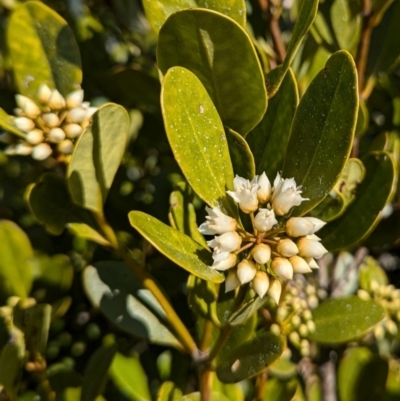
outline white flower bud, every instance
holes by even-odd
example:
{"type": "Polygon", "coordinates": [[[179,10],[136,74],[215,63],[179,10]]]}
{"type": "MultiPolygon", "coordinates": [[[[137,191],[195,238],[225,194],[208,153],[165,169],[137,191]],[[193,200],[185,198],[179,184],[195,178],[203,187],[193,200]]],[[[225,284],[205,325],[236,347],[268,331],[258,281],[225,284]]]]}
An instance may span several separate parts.
{"type": "Polygon", "coordinates": [[[16,102],[17,104],[22,110],[27,117],[33,119],[37,118],[41,113],[41,112],[40,108],[36,105],[34,101],[27,97],[17,94],[16,97],[16,102]]]}
{"type": "Polygon", "coordinates": [[[254,184],[258,184],[260,188],[258,189],[257,194],[258,201],[262,204],[264,204],[268,202],[271,196],[272,189],[271,188],[271,184],[265,172],[263,172],[260,176],[256,176],[252,181],[251,183],[254,184]]]}
{"type": "Polygon", "coordinates": [[[270,330],[273,334],[278,335],[282,334],[281,333],[281,330],[279,325],[275,323],[270,326],[270,330]]]}
{"type": "Polygon", "coordinates": [[[305,337],[307,337],[309,333],[308,330],[307,326],[305,324],[301,324],[298,331],[299,331],[300,336],[305,337]]]}
{"type": "Polygon", "coordinates": [[[299,327],[301,323],[301,319],[298,315],[294,315],[291,320],[291,325],[295,328],[299,327]]]}
{"type": "Polygon", "coordinates": [[[200,233],[204,235],[208,235],[221,234],[231,231],[235,231],[237,226],[236,220],[226,215],[221,211],[219,207],[210,208],[206,206],[206,211],[208,212],[209,216],[206,217],[207,221],[201,224],[198,229],[200,233]]]}
{"type": "Polygon", "coordinates": [[[304,258],[312,270],[313,269],[319,269],[319,266],[313,258],[310,257],[306,258],[308,257],[304,258]]]}
{"type": "Polygon", "coordinates": [[[271,249],[269,245],[263,244],[259,244],[255,246],[254,246],[252,250],[251,249],[251,254],[253,258],[256,262],[260,264],[264,264],[268,262],[270,260],[271,254],[271,249]]]}
{"type": "Polygon", "coordinates": [[[53,143],[58,143],[62,142],[65,138],[65,132],[60,128],[52,128],[49,133],[48,136],[48,140],[53,143]]]}
{"type": "Polygon", "coordinates": [[[70,139],[66,139],[62,141],[62,142],[58,144],[57,148],[60,153],[65,154],[70,154],[73,152],[74,146],[70,139]]]}
{"type": "Polygon", "coordinates": [[[292,217],[287,221],[286,226],[286,232],[289,236],[294,237],[298,237],[307,235],[312,233],[313,229],[314,229],[314,225],[312,222],[305,218],[299,217],[292,217]]]}
{"type": "Polygon", "coordinates": [[[396,324],[393,320],[389,319],[385,321],[384,324],[387,330],[392,336],[396,336],[398,333],[398,329],[396,324]]]}
{"type": "Polygon", "coordinates": [[[26,136],[26,141],[33,145],[36,145],[44,141],[44,135],[42,131],[38,129],[34,129],[34,130],[28,132],[26,136]]]}
{"type": "Polygon", "coordinates": [[[270,282],[270,284],[269,288],[267,292],[268,296],[269,296],[274,300],[276,304],[279,304],[279,301],[281,296],[282,290],[282,286],[280,281],[275,279],[270,282]]]}
{"type": "Polygon", "coordinates": [[[258,184],[251,183],[247,180],[241,177],[236,176],[233,182],[235,191],[227,191],[228,194],[238,203],[241,210],[245,213],[250,213],[255,211],[258,209],[258,205],[257,192],[259,188],[258,184]]]}
{"type": "Polygon", "coordinates": [[[237,275],[241,284],[244,284],[250,282],[255,276],[257,272],[257,268],[254,262],[245,259],[240,262],[239,263],[237,267],[237,275]]]}
{"type": "Polygon", "coordinates": [[[38,95],[37,96],[39,101],[44,104],[47,104],[52,94],[52,90],[45,84],[43,84],[39,87],[38,91],[38,95]]]}
{"type": "Polygon", "coordinates": [[[302,258],[298,256],[294,256],[289,258],[289,260],[293,268],[293,272],[296,274],[303,274],[312,272],[312,271],[310,267],[306,261],[302,258]]]}
{"type": "Polygon", "coordinates": [[[308,329],[309,333],[314,333],[316,329],[316,325],[315,325],[314,321],[310,320],[308,320],[306,324],[308,329]]]}
{"type": "Polygon", "coordinates": [[[273,226],[278,223],[275,217],[274,211],[272,210],[260,208],[259,211],[255,217],[254,222],[255,228],[260,232],[266,232],[272,229],[273,226]]]}
{"type": "Polygon", "coordinates": [[[252,285],[254,290],[258,295],[261,298],[263,298],[267,292],[269,287],[269,279],[268,274],[262,271],[258,271],[252,281],[252,285]]]}
{"type": "Polygon", "coordinates": [[[277,257],[272,260],[271,264],[271,268],[276,275],[280,278],[287,280],[289,280],[293,278],[293,269],[291,264],[288,259],[279,257],[277,257]]]}
{"type": "Polygon", "coordinates": [[[234,269],[229,270],[229,271],[225,281],[225,293],[233,290],[240,286],[240,282],[237,276],[235,269],[234,269]]]}
{"type": "Polygon", "coordinates": [[[314,224],[314,228],[313,232],[308,233],[311,234],[313,234],[318,231],[324,226],[326,225],[326,222],[323,221],[317,218],[311,217],[304,217],[313,224],[314,224]]]}
{"type": "Polygon", "coordinates": [[[13,111],[14,115],[17,116],[23,116],[21,117],[25,116],[23,110],[20,108],[14,108],[13,111]]]}
{"type": "Polygon", "coordinates": [[[299,250],[295,243],[291,240],[291,239],[287,238],[279,241],[277,247],[277,252],[280,254],[285,257],[291,257],[297,254],[298,254],[299,250]]]}
{"type": "Polygon", "coordinates": [[[297,243],[297,245],[299,249],[299,256],[318,259],[328,252],[326,249],[320,242],[303,237],[297,243]]]}
{"type": "Polygon", "coordinates": [[[76,108],[71,109],[67,114],[66,120],[71,123],[81,124],[87,117],[87,110],[84,109],[80,107],[76,107],[76,108]]]}
{"type": "Polygon", "coordinates": [[[72,92],[67,95],[65,101],[66,99],[66,105],[68,109],[70,109],[81,106],[82,104],[83,99],[84,95],[84,91],[81,89],[80,89],[72,92]]]}
{"type": "Polygon", "coordinates": [[[296,346],[299,346],[300,344],[300,337],[298,333],[294,331],[289,334],[289,339],[292,344],[296,346]]]}
{"type": "Polygon", "coordinates": [[[32,147],[28,144],[24,143],[20,143],[15,146],[15,154],[18,155],[26,156],[31,154],[32,152],[32,147]]]}
{"type": "Polygon", "coordinates": [[[296,187],[296,183],[294,178],[286,179],[281,179],[279,172],[274,182],[274,191],[272,197],[272,207],[277,215],[281,216],[287,214],[293,206],[297,206],[301,204],[301,202],[308,199],[300,197],[301,192],[300,187],[296,187]]]}
{"type": "Polygon", "coordinates": [[[30,119],[26,117],[18,117],[14,118],[14,125],[19,129],[24,132],[27,132],[32,130],[36,127],[35,126],[34,122],[30,119]]]}
{"type": "Polygon", "coordinates": [[[381,324],[374,326],[374,335],[377,341],[382,340],[383,340],[385,336],[385,331],[381,324]]]}
{"type": "Polygon", "coordinates": [[[51,155],[52,151],[51,147],[46,143],[41,143],[33,148],[32,154],[32,158],[40,161],[45,159],[51,155]]]}
{"type": "Polygon", "coordinates": [[[56,90],[53,90],[51,95],[48,101],[48,106],[53,110],[60,110],[64,108],[65,108],[65,100],[63,96],[61,95],[59,91],[55,89],[56,90]]]}
{"type": "Polygon", "coordinates": [[[217,249],[222,252],[224,251],[231,252],[239,249],[242,242],[242,238],[240,236],[236,231],[231,231],[233,232],[228,232],[216,237],[212,240],[206,243],[211,247],[217,249]]]}
{"type": "Polygon", "coordinates": [[[73,139],[77,137],[81,134],[83,130],[81,126],[77,124],[68,124],[64,126],[63,127],[63,128],[68,138],[73,139]]]}
{"type": "Polygon", "coordinates": [[[42,115],[42,119],[46,125],[47,127],[52,128],[58,127],[60,123],[60,120],[57,114],[53,113],[47,113],[42,115]]]}
{"type": "Polygon", "coordinates": [[[366,290],[360,289],[357,292],[357,296],[362,299],[365,300],[369,300],[371,298],[369,293],[366,290]]]}
{"type": "Polygon", "coordinates": [[[214,252],[213,257],[214,262],[212,266],[211,265],[212,268],[220,271],[224,271],[231,268],[236,265],[237,257],[235,254],[227,252],[220,252],[218,253],[214,252]]]}

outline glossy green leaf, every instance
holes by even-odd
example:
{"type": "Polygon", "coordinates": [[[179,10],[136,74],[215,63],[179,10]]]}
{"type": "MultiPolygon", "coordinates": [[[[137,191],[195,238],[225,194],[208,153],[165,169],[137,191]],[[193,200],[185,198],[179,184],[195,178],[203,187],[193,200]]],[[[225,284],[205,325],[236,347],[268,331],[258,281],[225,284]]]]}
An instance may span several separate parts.
{"type": "Polygon", "coordinates": [[[98,348],[92,355],[86,367],[81,392],[80,401],[95,401],[98,395],[102,394],[108,378],[107,375],[109,369],[117,350],[117,346],[113,344],[111,345],[105,345],[98,348]]]}
{"type": "Polygon", "coordinates": [[[362,183],[357,187],[357,194],[356,198],[348,207],[345,212],[340,218],[329,223],[324,228],[320,230],[318,235],[323,239],[324,246],[331,251],[350,247],[355,245],[361,241],[371,232],[378,223],[380,219],[380,212],[393,195],[397,173],[391,156],[386,152],[372,152],[365,156],[362,161],[366,169],[366,176],[362,183]]]}
{"type": "Polygon", "coordinates": [[[341,344],[360,337],[386,316],[385,311],[380,305],[371,300],[365,301],[356,296],[331,299],[325,301],[313,311],[313,320],[316,326],[315,332],[309,334],[309,338],[314,341],[325,344],[341,344]]]}
{"type": "Polygon", "coordinates": [[[99,262],[92,266],[86,267],[83,274],[83,282],[86,293],[93,305],[99,308],[111,322],[121,329],[129,333],[138,337],[147,339],[154,343],[174,346],[179,348],[178,342],[167,326],[167,321],[165,313],[161,306],[150,292],[141,286],[138,279],[124,263],[109,261],[107,262],[99,262]]]}
{"type": "Polygon", "coordinates": [[[115,356],[110,368],[110,376],[117,388],[131,401],[150,401],[152,400],[147,383],[147,378],[145,372],[142,367],[138,356],[131,356],[127,357],[119,353],[118,352],[115,356]]]}
{"type": "Polygon", "coordinates": [[[175,387],[175,383],[174,383],[170,381],[165,381],[161,386],[158,392],[157,399],[157,401],[181,401],[182,399],[182,393],[180,389],[175,387]]]}
{"type": "Polygon", "coordinates": [[[78,87],[82,80],[81,63],[79,51],[73,32],[62,17],[43,3],[35,1],[28,1],[18,6],[11,15],[8,26],[7,35],[7,40],[16,82],[20,93],[31,98],[36,98],[37,91],[41,84],[46,84],[51,88],[56,88],[65,96],[78,87]]]}
{"type": "Polygon", "coordinates": [[[341,173],[338,181],[335,186],[335,190],[343,195],[345,203],[348,204],[352,202],[355,198],[355,194],[358,186],[363,180],[365,176],[365,168],[361,160],[354,158],[350,158],[352,159],[348,159],[341,173]]]}
{"type": "Polygon", "coordinates": [[[13,134],[23,139],[25,139],[26,135],[24,133],[14,126],[12,118],[2,109],[0,107],[0,128],[4,129],[4,130],[13,134]]]}
{"type": "Polygon", "coordinates": [[[47,230],[52,234],[59,235],[63,232],[68,223],[71,223],[71,230],[77,235],[82,234],[83,238],[88,238],[90,233],[90,239],[95,240],[105,245],[105,238],[102,243],[98,231],[97,225],[90,213],[80,208],[73,203],[64,178],[54,173],[47,173],[40,177],[39,181],[32,186],[28,191],[27,197],[32,213],[40,223],[45,225],[47,230]],[[84,230],[84,226],[87,226],[86,236],[84,230]]]}
{"type": "Polygon", "coordinates": [[[139,211],[131,211],[128,216],[131,224],[136,230],[158,250],[175,263],[196,276],[204,280],[209,280],[216,283],[220,283],[224,281],[224,275],[216,270],[209,268],[212,263],[211,253],[205,248],[184,234],[175,229],[168,226],[151,216],[139,211]]]}
{"type": "Polygon", "coordinates": [[[278,92],[269,102],[268,108],[262,120],[246,137],[254,156],[256,167],[256,173],[261,174],[265,171],[271,182],[282,168],[293,118],[299,101],[296,81],[292,70],[289,69],[278,92]]]}
{"type": "Polygon", "coordinates": [[[230,325],[239,325],[244,323],[248,319],[260,308],[267,302],[268,298],[266,296],[262,298],[256,295],[244,303],[243,303],[241,307],[237,310],[229,317],[229,321],[230,325]]]}
{"type": "Polygon", "coordinates": [[[29,239],[22,229],[12,222],[7,220],[0,220],[0,278],[1,298],[7,298],[10,296],[17,296],[23,298],[28,297],[32,284],[33,279],[32,270],[33,251],[29,239]]]}
{"type": "Polygon", "coordinates": [[[400,239],[400,210],[395,210],[388,218],[382,219],[373,231],[368,237],[365,241],[365,245],[369,248],[379,252],[379,251],[393,247],[400,239]]]}
{"type": "MultiPolygon", "coordinates": [[[[184,396],[182,399],[182,401],[201,401],[201,396],[200,392],[195,392],[184,396]]],[[[223,394],[219,392],[214,392],[214,390],[211,394],[211,399],[214,401],[231,401],[223,394]]]]}
{"type": "Polygon", "coordinates": [[[304,214],[318,204],[331,190],[338,179],[349,155],[353,140],[358,108],[357,78],[354,62],[351,56],[345,51],[341,51],[334,54],[328,61],[325,69],[320,72],[312,82],[301,100],[293,122],[282,174],[284,178],[294,177],[298,186],[302,185],[303,190],[302,197],[310,199],[294,209],[294,214],[299,215],[304,214]]]}
{"type": "Polygon", "coordinates": [[[388,362],[377,355],[374,355],[371,350],[365,347],[349,348],[340,362],[337,376],[338,384],[338,391],[341,401],[375,401],[382,400],[385,392],[385,386],[388,373],[388,362]]]}
{"type": "Polygon", "coordinates": [[[297,375],[297,367],[296,363],[295,363],[290,360],[291,355],[285,354],[285,353],[273,363],[269,367],[269,371],[273,376],[283,380],[287,380],[297,375]]]}
{"type": "Polygon", "coordinates": [[[340,193],[335,192],[337,191],[333,191],[325,197],[322,202],[317,205],[310,213],[311,216],[321,219],[325,222],[329,222],[338,218],[345,212],[346,208],[345,197],[340,193]]]}
{"type": "Polygon", "coordinates": [[[259,373],[269,364],[270,364],[280,356],[283,351],[284,345],[283,338],[270,332],[264,332],[258,334],[250,340],[242,344],[222,360],[218,363],[216,371],[220,381],[224,383],[235,383],[246,379],[259,373]]]}
{"type": "Polygon", "coordinates": [[[267,380],[265,391],[264,389],[263,401],[291,401],[296,391],[297,387],[297,380],[293,378],[287,381],[281,380],[277,378],[273,377],[267,380]]]}
{"type": "MultiPolygon", "coordinates": [[[[160,31],[157,52],[158,66],[164,75],[170,67],[179,66],[186,68],[198,77],[206,89],[216,107],[224,125],[243,135],[247,134],[261,119],[267,107],[267,97],[263,73],[254,47],[250,38],[243,28],[229,18],[215,12],[202,9],[192,9],[178,12],[170,16],[160,31]]],[[[187,105],[193,106],[195,115],[199,114],[199,101],[195,91],[187,105]]],[[[188,91],[184,86],[184,82],[178,83],[176,90],[188,91]]]]}
{"type": "Polygon", "coordinates": [[[207,248],[208,246],[202,234],[198,230],[198,225],[196,219],[196,213],[193,204],[191,203],[193,198],[190,187],[185,182],[179,182],[170,196],[170,212],[169,216],[171,225],[178,230],[187,235],[204,247],[207,248]]]}
{"type": "Polygon", "coordinates": [[[212,380],[212,391],[215,392],[222,393],[225,397],[229,399],[229,401],[244,401],[245,397],[244,392],[240,384],[232,383],[234,384],[229,384],[221,383],[215,375],[214,376],[212,380]]]}
{"type": "Polygon", "coordinates": [[[103,246],[110,246],[110,245],[109,241],[104,238],[98,231],[91,227],[87,224],[83,223],[69,223],[67,226],[68,230],[73,234],[78,237],[86,239],[97,243],[103,246]]]}
{"type": "Polygon", "coordinates": [[[4,388],[9,395],[15,399],[17,395],[18,386],[23,364],[23,356],[17,344],[13,343],[9,343],[4,347],[0,351],[0,385],[4,386],[4,388]]]}
{"type": "Polygon", "coordinates": [[[225,132],[228,143],[229,150],[232,163],[235,174],[248,179],[251,180],[255,177],[255,164],[254,157],[248,144],[244,138],[236,132],[229,128],[226,128],[225,132]]]}
{"type": "Polygon", "coordinates": [[[245,0],[161,0],[144,0],[143,5],[148,19],[154,31],[158,33],[160,29],[170,15],[178,11],[190,8],[204,8],[216,11],[229,17],[235,21],[244,28],[246,28],[246,17],[245,0]]]}
{"type": "Polygon", "coordinates": [[[188,279],[187,285],[188,297],[188,305],[194,312],[202,317],[218,324],[219,322],[216,312],[216,308],[217,290],[216,285],[212,282],[203,280],[191,274],[188,279]]]}
{"type": "Polygon", "coordinates": [[[378,283],[380,287],[381,286],[387,286],[389,283],[388,278],[385,272],[375,259],[369,256],[364,259],[362,264],[360,265],[358,270],[359,278],[359,282],[360,288],[368,291],[372,290],[371,286],[372,282],[378,283]]]}
{"type": "Polygon", "coordinates": [[[319,0],[303,0],[292,33],[291,39],[288,46],[286,55],[283,64],[270,72],[267,76],[267,80],[268,96],[271,98],[276,94],[287,72],[293,61],[298,49],[311,26],[317,14],[319,0]]]}
{"type": "Polygon", "coordinates": [[[167,135],[175,157],[186,178],[193,189],[205,202],[212,206],[226,199],[226,189],[233,186],[233,171],[226,138],[224,130],[218,114],[209,96],[198,78],[189,71],[180,67],[174,67],[169,70],[164,79],[161,96],[162,108],[167,135]]]}
{"type": "Polygon", "coordinates": [[[67,175],[68,179],[68,187],[72,198],[75,203],[84,208],[100,213],[120,163],[127,144],[129,128],[129,118],[126,110],[122,107],[112,103],[108,103],[98,109],[98,110],[91,118],[91,123],[81,136],[75,146],[71,161],[68,167],[67,175]]]}

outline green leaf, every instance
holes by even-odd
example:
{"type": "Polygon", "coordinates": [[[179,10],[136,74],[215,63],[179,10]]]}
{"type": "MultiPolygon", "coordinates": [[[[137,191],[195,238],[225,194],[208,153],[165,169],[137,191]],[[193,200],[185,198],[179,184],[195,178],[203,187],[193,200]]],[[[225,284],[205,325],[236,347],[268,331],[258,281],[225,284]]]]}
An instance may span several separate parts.
{"type": "Polygon", "coordinates": [[[325,301],[313,311],[313,320],[316,326],[315,332],[309,334],[309,338],[314,341],[324,344],[341,344],[360,337],[363,335],[376,324],[380,322],[386,315],[383,307],[371,300],[365,301],[356,296],[331,299],[325,301]]]}
{"type": "Polygon", "coordinates": [[[145,289],[140,285],[139,280],[124,263],[111,261],[99,262],[91,266],[86,267],[83,274],[83,284],[87,295],[94,306],[98,307],[111,322],[121,329],[135,336],[147,339],[151,342],[158,344],[170,345],[179,348],[180,346],[174,335],[169,330],[165,313],[161,306],[148,289],[145,289]]]}
{"type": "Polygon", "coordinates": [[[21,355],[21,351],[18,345],[13,343],[10,343],[3,347],[0,354],[0,385],[4,386],[5,391],[6,390],[7,394],[16,399],[19,381],[22,373],[23,359],[23,355],[21,355]]]}
{"type": "Polygon", "coordinates": [[[92,355],[86,367],[81,392],[80,401],[95,401],[97,396],[102,394],[107,381],[107,374],[117,350],[117,346],[114,344],[110,345],[105,345],[98,348],[92,355]]]}
{"type": "Polygon", "coordinates": [[[175,229],[168,226],[151,216],[139,211],[131,211],[128,215],[131,225],[147,240],[159,251],[175,263],[196,276],[204,280],[209,280],[215,283],[220,283],[224,281],[224,275],[216,270],[209,268],[212,263],[211,254],[208,250],[184,234],[175,229]]]}
{"type": "Polygon", "coordinates": [[[147,378],[145,372],[142,367],[138,356],[133,356],[127,357],[119,353],[118,352],[115,356],[110,369],[110,376],[117,388],[131,401],[151,401],[151,397],[147,382],[147,378]]]}
{"type": "Polygon", "coordinates": [[[278,92],[269,102],[268,108],[261,121],[246,137],[254,156],[256,167],[256,173],[261,174],[265,171],[270,180],[274,179],[276,175],[282,168],[293,118],[299,101],[299,97],[295,77],[292,70],[289,69],[278,92]]]}
{"type": "Polygon", "coordinates": [[[365,347],[356,347],[347,350],[339,365],[337,380],[338,380],[338,391],[341,401],[373,401],[382,400],[385,392],[385,386],[388,373],[388,362],[377,355],[374,355],[371,350],[365,347]]]}
{"type": "Polygon", "coordinates": [[[182,393],[180,389],[175,387],[174,383],[170,381],[165,381],[161,386],[158,392],[157,399],[157,401],[181,401],[182,399],[182,393]]]}
{"type": "Polygon", "coordinates": [[[207,203],[212,206],[226,199],[226,190],[233,186],[233,171],[224,130],[218,114],[211,100],[203,86],[197,77],[189,71],[180,67],[175,67],[170,69],[164,78],[161,97],[162,109],[167,135],[175,157],[184,175],[195,192],[207,203]]]}
{"type": "Polygon", "coordinates": [[[254,157],[252,153],[248,143],[246,141],[241,135],[229,128],[226,128],[225,132],[228,143],[229,150],[234,172],[241,177],[248,178],[246,179],[252,180],[256,174],[255,173],[255,164],[254,157]]]}
{"type": "Polygon", "coordinates": [[[293,122],[282,174],[284,178],[294,177],[298,186],[302,185],[303,190],[302,197],[310,199],[294,209],[294,214],[299,215],[304,214],[318,204],[331,190],[338,179],[349,155],[353,140],[358,108],[357,76],[353,59],[346,51],[340,51],[331,56],[325,67],[312,82],[301,100],[293,122]]]}
{"type": "Polygon", "coordinates": [[[321,219],[325,222],[329,222],[338,218],[345,212],[346,208],[345,197],[340,193],[335,192],[337,191],[333,191],[329,194],[310,212],[311,216],[321,219]]]}
{"type": "Polygon", "coordinates": [[[338,219],[331,222],[321,229],[318,234],[322,239],[325,247],[331,251],[352,247],[361,241],[373,230],[380,220],[380,212],[390,200],[395,189],[395,183],[397,180],[397,174],[392,157],[386,152],[372,152],[363,157],[362,161],[366,169],[366,176],[362,183],[357,187],[357,194],[356,198],[348,207],[343,215],[338,219]]]}
{"type": "Polygon", "coordinates": [[[220,381],[224,383],[235,383],[246,379],[259,373],[269,364],[270,364],[282,354],[284,347],[283,338],[270,332],[264,332],[258,334],[250,340],[242,344],[222,360],[218,363],[216,372],[220,381]]]}
{"type": "Polygon", "coordinates": [[[198,227],[196,219],[196,213],[193,204],[191,203],[193,198],[190,187],[184,182],[179,182],[170,196],[170,212],[169,216],[171,225],[178,230],[190,237],[204,247],[207,248],[208,246],[202,234],[198,231],[198,227]]]}
{"type": "Polygon", "coordinates": [[[386,389],[384,401],[395,401],[400,399],[400,375],[398,374],[400,367],[400,362],[395,359],[391,359],[389,365],[389,369],[387,381],[386,385],[386,389]]]}
{"type": "MultiPolygon", "coordinates": [[[[184,396],[182,399],[182,401],[201,401],[201,396],[200,392],[194,392],[184,396]]],[[[214,390],[211,394],[211,399],[214,401],[231,401],[223,394],[219,392],[214,392],[214,390]]]]}
{"type": "MultiPolygon", "coordinates": [[[[254,47],[250,38],[243,28],[229,18],[215,12],[202,9],[192,9],[178,12],[170,16],[160,31],[157,52],[158,66],[164,75],[170,67],[179,66],[186,68],[198,77],[206,89],[216,107],[224,125],[243,135],[247,134],[261,119],[267,107],[267,97],[263,73],[254,47]]],[[[195,91],[186,106],[193,107],[195,116],[199,114],[199,101],[195,91]]],[[[176,93],[180,90],[188,92],[183,83],[177,83],[176,93]]],[[[192,125],[196,126],[195,120],[192,125]]]]}
{"type": "Polygon", "coordinates": [[[204,8],[216,11],[229,17],[235,21],[244,28],[246,28],[246,17],[245,0],[178,0],[144,0],[143,5],[148,19],[155,32],[158,33],[160,29],[170,15],[178,11],[190,8],[204,8]]]}
{"type": "Polygon", "coordinates": [[[25,133],[24,133],[14,126],[13,121],[13,120],[4,110],[0,108],[0,128],[2,128],[7,131],[23,139],[27,138],[26,137],[25,133]]]}
{"type": "Polygon", "coordinates": [[[297,17],[295,25],[292,32],[291,39],[288,46],[286,55],[283,64],[270,72],[267,76],[267,85],[269,98],[272,98],[277,92],[287,72],[293,61],[299,47],[312,24],[317,14],[319,0],[302,0],[299,13],[297,17]]]}
{"type": "Polygon", "coordinates": [[[263,401],[291,401],[296,391],[297,387],[297,380],[293,378],[287,381],[281,380],[275,377],[271,378],[267,380],[265,391],[264,389],[263,401]]]}
{"type": "Polygon", "coordinates": [[[17,296],[23,298],[27,298],[31,288],[33,279],[32,270],[33,251],[29,239],[22,229],[21,229],[13,222],[5,220],[0,220],[0,279],[1,297],[5,299],[11,296],[17,296]]]}
{"type": "Polygon", "coordinates": [[[17,85],[19,93],[34,99],[41,84],[46,84],[51,88],[56,88],[64,96],[76,89],[80,84],[82,80],[81,61],[78,47],[73,33],[63,18],[50,8],[40,2],[34,1],[29,1],[18,6],[11,15],[7,32],[7,40],[17,85]]]}
{"type": "Polygon", "coordinates": [[[80,137],[75,146],[71,161],[68,167],[67,175],[68,179],[68,187],[74,202],[82,207],[98,213],[102,213],[102,208],[120,163],[127,144],[129,128],[129,118],[126,110],[122,107],[112,103],[108,103],[98,109],[98,110],[91,118],[91,123],[80,137]]]}
{"type": "Polygon", "coordinates": [[[73,204],[71,197],[68,191],[67,185],[63,177],[53,173],[47,173],[40,177],[38,182],[28,189],[27,198],[32,212],[35,217],[40,223],[45,225],[47,230],[52,234],[59,235],[64,231],[65,226],[70,223],[69,227],[76,235],[93,240],[105,246],[107,242],[98,232],[99,228],[93,217],[89,212],[84,210],[73,204]]]}
{"type": "Polygon", "coordinates": [[[239,325],[244,323],[248,319],[260,308],[268,301],[268,297],[261,298],[257,295],[256,295],[250,299],[241,305],[242,306],[229,317],[229,325],[239,325]]]}
{"type": "Polygon", "coordinates": [[[374,258],[367,256],[363,261],[363,262],[359,267],[358,274],[359,272],[359,282],[360,288],[368,291],[372,290],[371,286],[372,282],[378,283],[380,287],[381,286],[387,286],[389,283],[388,278],[385,272],[374,258]]]}

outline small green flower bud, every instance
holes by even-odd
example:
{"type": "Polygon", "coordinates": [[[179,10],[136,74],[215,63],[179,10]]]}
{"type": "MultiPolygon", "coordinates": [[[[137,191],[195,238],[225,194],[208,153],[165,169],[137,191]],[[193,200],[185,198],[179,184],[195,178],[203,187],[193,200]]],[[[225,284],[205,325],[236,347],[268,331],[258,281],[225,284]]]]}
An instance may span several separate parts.
{"type": "Polygon", "coordinates": [[[284,279],[285,280],[289,280],[293,278],[293,269],[288,259],[280,257],[277,257],[272,260],[271,264],[271,268],[276,275],[280,278],[284,279]]]}
{"type": "Polygon", "coordinates": [[[307,326],[307,330],[308,328],[309,333],[314,333],[316,329],[316,325],[315,325],[314,321],[310,320],[308,320],[306,324],[307,326]]]}
{"type": "Polygon", "coordinates": [[[371,298],[368,292],[362,289],[359,289],[357,292],[358,297],[364,300],[369,300],[371,298]]]}
{"type": "Polygon", "coordinates": [[[264,264],[268,262],[270,260],[271,254],[271,249],[269,245],[265,244],[258,244],[252,248],[251,253],[252,256],[255,261],[260,264],[264,264]]]}
{"type": "Polygon", "coordinates": [[[396,324],[393,320],[389,319],[384,322],[384,326],[385,325],[387,331],[393,336],[396,336],[398,333],[398,329],[396,324]]]}
{"type": "Polygon", "coordinates": [[[281,333],[281,332],[280,328],[278,324],[275,323],[270,326],[270,330],[273,334],[278,335],[282,334],[281,333]]]}
{"type": "Polygon", "coordinates": [[[277,246],[277,252],[283,256],[286,257],[291,257],[297,254],[298,254],[299,250],[295,243],[291,240],[291,239],[287,238],[286,239],[280,240],[277,246]]]}
{"type": "Polygon", "coordinates": [[[374,335],[377,341],[383,340],[385,336],[385,331],[382,325],[380,324],[379,324],[375,326],[373,330],[374,330],[374,335]]]}
{"type": "Polygon", "coordinates": [[[302,314],[303,318],[307,321],[311,320],[312,318],[312,313],[309,309],[305,309],[302,314]]]}
{"type": "Polygon", "coordinates": [[[313,295],[308,298],[308,304],[311,309],[315,309],[319,304],[319,302],[318,298],[314,295],[313,295]]]}
{"type": "Polygon", "coordinates": [[[300,338],[299,334],[295,331],[294,331],[289,334],[289,341],[294,345],[298,347],[299,345],[300,347],[300,338]]]}
{"type": "Polygon", "coordinates": [[[294,328],[296,328],[300,326],[301,322],[301,320],[299,316],[298,315],[294,315],[291,320],[291,323],[294,328]]]}
{"type": "Polygon", "coordinates": [[[239,263],[237,267],[237,273],[239,280],[241,284],[245,284],[251,281],[255,276],[257,272],[257,268],[254,262],[245,259],[240,262],[239,263]]]}
{"type": "Polygon", "coordinates": [[[303,337],[307,337],[309,333],[308,330],[307,326],[305,324],[301,324],[299,328],[299,334],[303,337]]]}

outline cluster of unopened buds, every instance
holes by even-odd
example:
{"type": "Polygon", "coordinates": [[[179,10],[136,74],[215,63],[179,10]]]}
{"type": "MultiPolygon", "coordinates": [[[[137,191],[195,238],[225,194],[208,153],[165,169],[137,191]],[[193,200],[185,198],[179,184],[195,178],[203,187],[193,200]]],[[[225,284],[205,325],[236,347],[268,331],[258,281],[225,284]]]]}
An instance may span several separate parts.
{"type": "Polygon", "coordinates": [[[200,225],[199,230],[203,235],[216,235],[208,244],[213,250],[213,261],[212,268],[221,271],[228,271],[225,284],[225,290],[230,291],[244,284],[251,283],[254,290],[261,298],[268,294],[278,304],[282,290],[282,283],[292,279],[294,274],[308,273],[318,266],[315,260],[321,258],[327,251],[315,233],[326,224],[319,219],[311,217],[292,217],[288,219],[284,218],[294,206],[300,205],[302,201],[309,200],[301,197],[301,188],[296,186],[295,178],[283,179],[278,172],[272,187],[267,175],[264,173],[250,181],[238,176],[234,180],[234,191],[227,191],[243,212],[249,214],[251,218],[253,229],[251,234],[242,228],[235,219],[227,215],[218,207],[206,208],[209,215],[206,222],[200,225]]]}
{"type": "Polygon", "coordinates": [[[67,155],[71,154],[74,147],[73,142],[78,138],[89,123],[90,118],[97,108],[91,107],[89,102],[83,102],[84,91],[79,89],[72,92],[64,98],[56,89],[52,90],[44,84],[39,87],[37,97],[38,103],[25,96],[16,95],[16,101],[18,108],[14,109],[15,116],[13,120],[14,126],[25,134],[25,139],[21,139],[7,132],[1,135],[0,140],[9,145],[4,152],[9,155],[31,155],[34,160],[44,160],[50,156],[67,155]]]}

